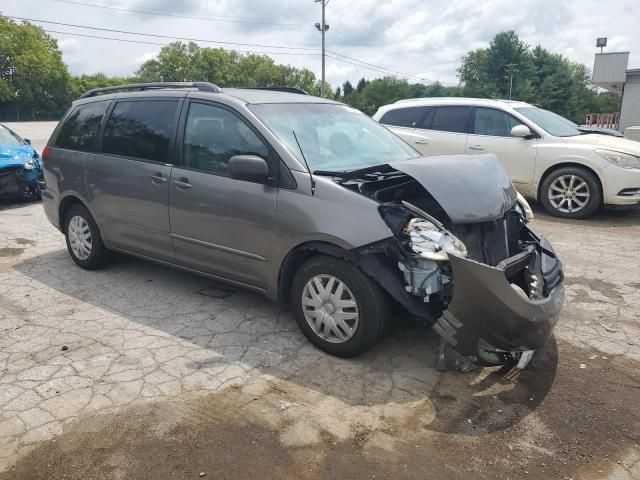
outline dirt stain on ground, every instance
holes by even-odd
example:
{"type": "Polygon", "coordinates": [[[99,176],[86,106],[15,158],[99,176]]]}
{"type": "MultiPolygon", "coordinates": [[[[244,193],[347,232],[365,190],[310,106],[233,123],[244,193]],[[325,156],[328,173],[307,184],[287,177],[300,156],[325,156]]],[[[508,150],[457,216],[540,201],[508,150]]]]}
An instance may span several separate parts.
{"type": "Polygon", "coordinates": [[[34,245],[38,243],[36,241],[24,238],[16,238],[15,241],[17,244],[22,245],[34,245]]]}
{"type": "Polygon", "coordinates": [[[7,247],[3,247],[5,248],[0,248],[0,257],[12,257],[17,256],[24,252],[25,248],[7,247]]]}
{"type": "Polygon", "coordinates": [[[565,279],[565,285],[569,286],[576,285],[586,286],[588,288],[610,299],[617,301],[623,300],[625,298],[620,294],[618,285],[600,279],[584,277],[585,276],[567,276],[565,279]]]}
{"type": "MultiPolygon", "coordinates": [[[[334,478],[445,478],[449,479],[542,478],[601,478],[640,443],[640,377],[638,365],[620,357],[604,357],[596,352],[561,344],[559,350],[548,348],[527,371],[485,370],[476,375],[444,373],[430,399],[435,409],[435,419],[408,405],[394,406],[403,412],[380,417],[380,422],[353,423],[349,436],[340,439],[324,430],[318,434],[304,429],[310,411],[324,408],[317,396],[305,397],[307,390],[281,380],[272,380],[271,388],[257,392],[242,386],[195,398],[140,406],[116,414],[105,412],[76,422],[68,431],[56,439],[42,443],[0,476],[0,480],[65,478],[70,479],[168,478],[197,479],[202,471],[210,479],[286,478],[309,479],[334,478]],[[304,446],[293,447],[282,439],[293,429],[314,438],[304,446]]],[[[353,406],[363,412],[366,406],[353,406]]]]}

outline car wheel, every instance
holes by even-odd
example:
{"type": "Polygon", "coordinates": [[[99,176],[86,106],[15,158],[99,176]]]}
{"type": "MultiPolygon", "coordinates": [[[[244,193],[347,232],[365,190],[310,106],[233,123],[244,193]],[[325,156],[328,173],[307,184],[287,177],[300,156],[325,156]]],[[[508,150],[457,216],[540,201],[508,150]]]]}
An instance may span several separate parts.
{"type": "Polygon", "coordinates": [[[599,183],[594,174],[587,170],[579,167],[564,167],[553,172],[546,177],[541,187],[541,201],[546,210],[552,215],[564,218],[580,219],[589,216],[601,205],[602,197],[599,183]]]}
{"type": "Polygon", "coordinates": [[[292,287],[291,301],[297,323],[309,341],[322,350],[330,354],[341,357],[353,357],[369,349],[381,338],[390,310],[390,304],[387,296],[373,280],[352,264],[336,258],[327,256],[315,256],[302,265],[295,276],[292,287]]]}
{"type": "Polygon", "coordinates": [[[103,243],[97,226],[93,218],[87,209],[81,205],[75,205],[71,207],[66,216],[65,225],[65,232],[67,248],[72,258],[76,264],[85,269],[90,270],[101,268],[107,265],[111,258],[110,252],[106,249],[103,243]]]}

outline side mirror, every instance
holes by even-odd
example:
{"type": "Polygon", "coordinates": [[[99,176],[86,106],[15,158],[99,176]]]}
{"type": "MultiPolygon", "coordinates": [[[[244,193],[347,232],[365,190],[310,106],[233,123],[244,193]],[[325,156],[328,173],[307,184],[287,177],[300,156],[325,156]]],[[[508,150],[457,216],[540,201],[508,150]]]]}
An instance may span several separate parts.
{"type": "Polygon", "coordinates": [[[263,158],[253,155],[238,155],[230,157],[228,165],[228,170],[230,177],[234,179],[258,183],[265,183],[269,176],[269,168],[267,163],[263,158]]]}
{"type": "Polygon", "coordinates": [[[516,125],[518,126],[514,126],[511,130],[511,136],[516,137],[528,139],[526,138],[532,138],[533,136],[532,132],[531,131],[528,126],[522,125],[516,125]]]}
{"type": "Polygon", "coordinates": [[[26,144],[31,145],[31,140],[29,139],[23,139],[26,144]]]}

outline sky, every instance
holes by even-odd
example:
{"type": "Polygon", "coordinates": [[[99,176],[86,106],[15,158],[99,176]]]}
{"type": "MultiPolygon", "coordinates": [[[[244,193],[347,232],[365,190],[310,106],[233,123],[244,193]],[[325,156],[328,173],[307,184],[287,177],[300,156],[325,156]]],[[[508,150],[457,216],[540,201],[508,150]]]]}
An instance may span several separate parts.
{"type": "MultiPolygon", "coordinates": [[[[497,32],[512,29],[531,46],[539,45],[592,68],[596,37],[608,37],[607,51],[631,51],[629,68],[640,68],[639,2],[634,0],[329,0],[326,9],[326,22],[329,26],[326,36],[326,79],[334,88],[349,79],[353,84],[360,78],[374,78],[390,74],[416,81],[458,84],[456,71],[464,54],[474,49],[486,46],[497,32]]],[[[319,79],[321,70],[321,36],[314,24],[320,21],[321,3],[309,0],[1,0],[0,12],[5,15],[69,24],[64,25],[34,22],[47,30],[66,33],[51,33],[57,40],[72,74],[104,73],[108,75],[132,75],[141,63],[155,56],[163,44],[171,42],[171,38],[136,35],[95,30],[99,28],[173,37],[199,38],[199,45],[269,53],[277,62],[311,69],[319,79]],[[134,40],[148,43],[133,43],[82,37],[70,33],[134,40]],[[217,44],[213,41],[242,43],[246,45],[217,44]]]]}

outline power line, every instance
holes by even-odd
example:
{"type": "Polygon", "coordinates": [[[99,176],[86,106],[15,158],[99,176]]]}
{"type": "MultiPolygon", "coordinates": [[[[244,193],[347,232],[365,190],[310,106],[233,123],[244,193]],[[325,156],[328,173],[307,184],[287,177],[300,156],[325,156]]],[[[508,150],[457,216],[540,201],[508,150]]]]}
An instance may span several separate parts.
{"type": "MultiPolygon", "coordinates": [[[[163,35],[137,32],[74,24],[6,15],[2,16],[16,20],[27,21],[106,32],[147,37],[218,44],[227,45],[235,45],[247,47],[272,48],[276,49],[297,50],[319,52],[319,48],[305,47],[293,47],[274,45],[233,42],[163,35]]],[[[327,55],[336,60],[369,70],[384,74],[391,74],[424,82],[435,82],[434,80],[423,78],[370,63],[329,50],[327,50],[327,55]]],[[[51,30],[44,30],[53,33],[121,42],[166,46],[166,43],[152,42],[84,34],[51,30]]],[[[247,50],[235,50],[244,53],[271,54],[278,54],[295,55],[295,52],[278,52],[247,50]]],[[[310,56],[316,55],[320,53],[297,53],[297,55],[305,55],[310,56]]],[[[439,82],[445,84],[446,82],[439,82]]]]}
{"type": "Polygon", "coordinates": [[[124,30],[110,29],[98,27],[64,23],[59,22],[21,17],[6,15],[2,16],[16,20],[28,21],[55,25],[101,31],[115,33],[149,37],[162,38],[176,40],[200,42],[233,45],[280,49],[297,50],[318,51],[318,48],[306,47],[298,47],[258,44],[233,42],[185,37],[172,36],[146,33],[128,31],[124,30]]]}
{"type": "Polygon", "coordinates": [[[428,79],[424,79],[414,75],[401,72],[389,69],[354,58],[344,55],[327,49],[327,52],[340,57],[372,67],[373,67],[381,71],[399,75],[405,77],[410,77],[422,81],[432,81],[428,79]]]}
{"type": "Polygon", "coordinates": [[[218,22],[238,23],[259,24],[278,26],[303,27],[308,28],[308,24],[289,23],[267,22],[255,20],[250,20],[234,17],[212,16],[192,16],[179,14],[175,14],[170,12],[160,12],[156,11],[135,9],[120,7],[116,7],[108,5],[91,3],[87,3],[68,0],[52,0],[57,2],[89,7],[140,14],[158,16],[163,16],[196,20],[218,22]]]}
{"type": "MultiPolygon", "coordinates": [[[[354,65],[366,68],[365,65],[374,68],[368,68],[371,70],[375,69],[377,71],[388,74],[390,73],[394,75],[413,79],[422,82],[434,83],[438,82],[444,85],[455,86],[455,85],[449,82],[443,82],[406,73],[390,69],[370,63],[351,57],[344,55],[338,53],[333,51],[328,50],[326,51],[330,53],[351,61],[361,63],[362,65],[355,63],[345,61],[345,63],[351,63],[354,65]]],[[[341,59],[335,57],[331,57],[340,61],[341,59]]]]}
{"type": "MultiPolygon", "coordinates": [[[[340,58],[331,54],[327,53],[327,57],[331,58],[338,61],[356,66],[364,69],[373,71],[387,75],[390,73],[381,69],[363,65],[340,58]]],[[[409,78],[409,76],[404,74],[393,75],[398,76],[406,78],[409,78]]]]}
{"type": "MultiPolygon", "coordinates": [[[[47,33],[59,34],[89,38],[114,41],[128,43],[162,46],[169,45],[166,43],[154,42],[139,40],[126,39],[84,34],[72,32],[66,32],[54,30],[42,29],[47,33]]],[[[245,50],[237,50],[232,50],[241,53],[265,54],[270,55],[287,55],[310,56],[315,56],[319,54],[317,53],[289,52],[275,51],[277,52],[267,51],[245,50]]]]}

